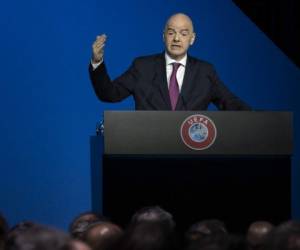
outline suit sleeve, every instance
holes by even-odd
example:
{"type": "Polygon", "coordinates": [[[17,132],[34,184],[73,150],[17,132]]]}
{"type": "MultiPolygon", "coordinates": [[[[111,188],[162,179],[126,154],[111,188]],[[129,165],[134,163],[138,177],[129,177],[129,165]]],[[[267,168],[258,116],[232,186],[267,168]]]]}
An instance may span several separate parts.
{"type": "Polygon", "coordinates": [[[212,65],[209,75],[210,80],[212,84],[212,100],[219,110],[237,110],[235,111],[242,110],[251,110],[251,107],[231,92],[223,83],[219,78],[213,66],[212,65]]]}
{"type": "Polygon", "coordinates": [[[99,99],[105,102],[117,102],[121,101],[129,96],[133,94],[136,83],[138,79],[138,71],[136,67],[136,61],[134,61],[128,70],[116,79],[112,81],[109,76],[104,62],[98,67],[94,71],[91,63],[89,66],[89,71],[90,79],[92,83],[94,90],[96,94],[99,99]]]}

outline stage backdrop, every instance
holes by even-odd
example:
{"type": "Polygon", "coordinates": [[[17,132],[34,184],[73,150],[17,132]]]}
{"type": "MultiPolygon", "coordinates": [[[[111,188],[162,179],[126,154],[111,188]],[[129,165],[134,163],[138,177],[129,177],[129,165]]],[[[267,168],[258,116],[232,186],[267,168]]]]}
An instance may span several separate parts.
{"type": "Polygon", "coordinates": [[[0,126],[0,163],[1,167],[0,182],[0,210],[8,219],[11,225],[21,220],[31,220],[64,228],[76,214],[91,209],[89,136],[95,134],[95,125],[105,109],[130,110],[134,108],[132,98],[117,104],[106,104],[99,102],[93,92],[88,76],[87,69],[91,54],[91,45],[97,34],[105,33],[108,37],[105,52],[105,58],[111,77],[116,77],[128,67],[134,57],[163,51],[162,34],[166,18],[176,12],[184,12],[191,16],[194,21],[197,37],[196,42],[190,51],[192,55],[213,63],[223,80],[233,91],[257,110],[276,111],[293,111],[295,116],[295,154],[293,158],[293,218],[300,218],[300,181],[300,135],[296,129],[300,127],[299,94],[300,71],[230,0],[154,0],[150,1],[132,0],[125,1],[77,0],[57,1],[59,0],[29,1],[14,0],[2,2],[0,10],[1,37],[0,42],[1,59],[0,64],[1,73],[0,98],[1,121],[0,126]]]}

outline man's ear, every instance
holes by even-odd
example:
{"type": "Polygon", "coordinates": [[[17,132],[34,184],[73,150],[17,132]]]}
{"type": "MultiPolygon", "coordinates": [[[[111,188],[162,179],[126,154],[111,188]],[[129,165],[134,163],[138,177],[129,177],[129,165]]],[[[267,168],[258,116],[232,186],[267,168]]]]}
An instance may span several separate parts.
{"type": "Polygon", "coordinates": [[[163,40],[165,43],[165,36],[164,31],[162,37],[163,35],[163,40]]]}
{"type": "Polygon", "coordinates": [[[190,43],[190,45],[194,45],[193,44],[196,38],[196,34],[194,33],[193,33],[190,43]]]}

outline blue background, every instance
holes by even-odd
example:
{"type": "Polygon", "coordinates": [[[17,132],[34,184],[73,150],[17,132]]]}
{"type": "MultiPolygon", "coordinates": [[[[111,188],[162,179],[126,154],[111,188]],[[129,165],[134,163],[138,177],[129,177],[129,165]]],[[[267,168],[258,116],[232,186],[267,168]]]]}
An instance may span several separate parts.
{"type": "Polygon", "coordinates": [[[91,54],[91,45],[97,34],[107,33],[108,38],[105,51],[105,58],[111,77],[114,78],[127,69],[134,57],[163,51],[162,32],[166,19],[173,13],[184,12],[192,17],[197,34],[196,42],[191,49],[190,54],[213,63],[222,79],[231,90],[256,109],[272,111],[294,111],[295,151],[292,170],[292,192],[293,218],[300,218],[300,167],[300,136],[297,130],[300,124],[299,113],[300,102],[299,95],[300,71],[230,0],[154,0],[150,1],[132,0],[125,1],[67,0],[23,1],[17,0],[2,2],[0,10],[1,37],[0,42],[1,59],[0,112],[1,117],[0,130],[0,210],[8,219],[11,225],[25,219],[65,228],[76,214],[91,208],[90,158],[89,136],[95,134],[95,126],[105,109],[132,110],[134,106],[131,98],[116,104],[106,104],[98,101],[91,87],[87,69],[91,54]]]}

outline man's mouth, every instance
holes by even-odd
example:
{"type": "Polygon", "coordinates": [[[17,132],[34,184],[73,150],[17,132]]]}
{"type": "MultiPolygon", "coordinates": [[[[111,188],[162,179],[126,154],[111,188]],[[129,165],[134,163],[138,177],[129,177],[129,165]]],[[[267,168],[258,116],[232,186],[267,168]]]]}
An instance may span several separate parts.
{"type": "Polygon", "coordinates": [[[173,49],[177,49],[181,48],[181,46],[179,45],[174,44],[176,45],[171,45],[172,50],[173,49]]]}

